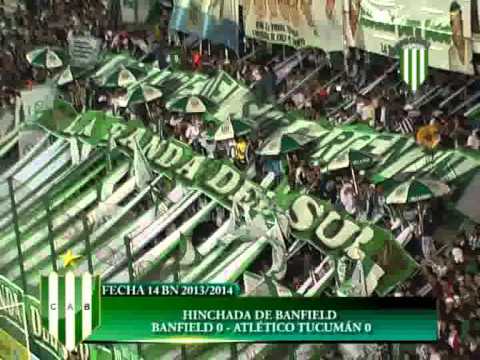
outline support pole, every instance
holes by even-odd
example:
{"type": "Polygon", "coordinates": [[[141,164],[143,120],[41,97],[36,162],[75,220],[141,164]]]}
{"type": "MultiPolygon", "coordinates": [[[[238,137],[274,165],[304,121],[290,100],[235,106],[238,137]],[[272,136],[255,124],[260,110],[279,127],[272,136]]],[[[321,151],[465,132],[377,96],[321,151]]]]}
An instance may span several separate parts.
{"type": "Polygon", "coordinates": [[[11,203],[11,208],[13,221],[13,225],[16,238],[16,242],[18,254],[18,258],[20,270],[21,279],[23,291],[27,293],[27,283],[25,270],[24,266],[24,262],[23,251],[21,247],[21,235],[18,222],[18,214],[16,206],[14,190],[12,177],[9,177],[7,181],[8,182],[9,192],[11,203]]]}
{"type": "Polygon", "coordinates": [[[230,359],[235,360],[239,359],[238,358],[237,344],[235,343],[231,343],[230,348],[231,355],[230,359]]]}
{"type": "Polygon", "coordinates": [[[109,174],[112,170],[111,149],[111,133],[109,133],[107,148],[106,156],[107,164],[107,171],[109,174]]]}
{"type": "MultiPolygon", "coordinates": [[[[133,282],[135,281],[135,277],[133,265],[133,261],[131,249],[131,241],[127,234],[124,238],[124,242],[126,253],[127,258],[127,262],[129,278],[129,282],[133,282]]],[[[141,344],[137,343],[137,351],[139,358],[142,358],[142,351],[141,344]]]]}
{"type": "Polygon", "coordinates": [[[225,62],[223,63],[228,64],[230,63],[229,58],[229,54],[228,49],[229,48],[225,47],[225,62]]]}
{"type": "Polygon", "coordinates": [[[187,360],[187,354],[186,347],[185,345],[181,345],[181,359],[183,360],[187,360]]]}
{"type": "Polygon", "coordinates": [[[289,344],[288,346],[289,360],[296,360],[295,347],[295,345],[293,344],[289,344]]]}
{"type": "Polygon", "coordinates": [[[96,185],[96,195],[97,205],[101,203],[102,199],[102,184],[101,182],[97,182],[96,185]]]}
{"type": "Polygon", "coordinates": [[[358,184],[357,183],[355,171],[353,167],[354,166],[350,166],[351,172],[354,188],[355,193],[357,196],[359,192],[358,188],[358,184]]]}
{"type": "Polygon", "coordinates": [[[137,26],[138,22],[138,0],[135,0],[134,3],[134,13],[135,23],[137,26]]]}
{"type": "Polygon", "coordinates": [[[308,81],[312,78],[326,65],[325,61],[323,61],[318,67],[311,72],[298,84],[293,88],[285,95],[280,99],[276,102],[280,104],[281,104],[296,92],[308,81]]]}
{"type": "Polygon", "coordinates": [[[130,282],[133,282],[135,277],[133,263],[131,248],[131,242],[128,236],[124,236],[124,242],[126,251],[127,261],[128,271],[130,282]]]}
{"type": "Polygon", "coordinates": [[[57,258],[54,239],[53,232],[53,227],[51,214],[50,203],[48,195],[48,193],[44,201],[47,220],[48,235],[48,239],[50,248],[50,259],[52,264],[52,268],[54,272],[58,272],[57,263],[57,258]]]}
{"type": "MultiPolygon", "coordinates": [[[[180,258],[181,254],[178,248],[175,252],[175,258],[174,256],[175,261],[174,268],[174,283],[179,283],[180,281],[180,258]]],[[[185,345],[181,345],[181,359],[183,360],[187,360],[187,350],[185,345]]]]}
{"type": "Polygon", "coordinates": [[[87,218],[86,217],[82,217],[85,241],[85,249],[87,257],[88,269],[91,275],[94,272],[92,255],[90,239],[90,229],[87,218]]]}
{"type": "MultiPolygon", "coordinates": [[[[145,105],[147,113],[148,118],[148,122],[149,124],[152,120],[153,122],[153,117],[149,106],[147,101],[146,103],[145,101],[145,105]]],[[[148,128],[148,123],[147,126],[148,128]]]]}

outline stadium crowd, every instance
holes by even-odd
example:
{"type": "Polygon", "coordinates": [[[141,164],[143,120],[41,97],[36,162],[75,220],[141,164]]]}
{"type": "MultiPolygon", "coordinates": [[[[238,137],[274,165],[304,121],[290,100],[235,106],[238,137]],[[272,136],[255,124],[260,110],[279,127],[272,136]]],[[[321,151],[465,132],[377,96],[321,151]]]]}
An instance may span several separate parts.
{"type": "MultiPolygon", "coordinates": [[[[463,226],[455,233],[445,229],[445,205],[442,199],[426,201],[422,207],[386,205],[383,185],[371,184],[361,171],[354,182],[348,171],[333,174],[325,171],[320,164],[309,163],[299,150],[285,156],[267,157],[256,154],[265,139],[260,133],[240,136],[228,141],[215,142],[210,135],[214,129],[196,116],[168,113],[160,100],[151,104],[150,109],[141,106],[121,110],[116,105],[116,99],[123,95],[122,90],[99,90],[89,80],[78,80],[65,87],[63,96],[79,110],[89,107],[119,113],[127,118],[139,118],[154,129],[183,140],[211,158],[230,158],[240,167],[249,170],[253,177],[260,179],[270,172],[274,173],[279,183],[284,179],[293,188],[306,188],[308,193],[329,201],[339,209],[360,220],[379,224],[391,230],[407,247],[422,266],[418,274],[395,291],[394,296],[433,296],[438,299],[440,311],[439,331],[440,343],[418,346],[410,355],[422,359],[480,359],[480,225],[463,226]]],[[[382,61],[380,66],[367,54],[352,49],[345,62],[311,49],[298,67],[287,75],[278,86],[274,65],[282,61],[282,56],[271,56],[266,60],[255,56],[239,60],[225,58],[224,52],[217,49],[209,54],[182,47],[181,60],[184,66],[196,71],[211,71],[220,68],[251,87],[257,96],[276,103],[287,111],[301,112],[305,118],[317,121],[325,119],[332,125],[362,123],[379,131],[394,132],[414,137],[419,142],[424,141],[417,135],[422,127],[432,126],[438,147],[480,149],[480,131],[477,124],[455,109],[479,90],[465,76],[436,72],[419,94],[413,98],[397,78],[394,61],[382,61]],[[305,75],[315,71],[323,60],[327,65],[308,81],[303,82],[305,75]],[[451,102],[441,103],[465,84],[464,89],[451,102]]],[[[13,108],[19,91],[50,79],[59,74],[30,66],[26,58],[28,52],[37,46],[66,47],[71,35],[83,33],[103,39],[104,47],[114,51],[128,51],[139,59],[152,58],[162,67],[166,67],[174,50],[178,50],[178,40],[167,35],[168,10],[160,16],[154,31],[126,31],[107,15],[109,11],[100,0],[60,2],[53,8],[45,4],[36,16],[30,16],[24,7],[10,8],[0,2],[0,103],[2,111],[13,108]]]]}

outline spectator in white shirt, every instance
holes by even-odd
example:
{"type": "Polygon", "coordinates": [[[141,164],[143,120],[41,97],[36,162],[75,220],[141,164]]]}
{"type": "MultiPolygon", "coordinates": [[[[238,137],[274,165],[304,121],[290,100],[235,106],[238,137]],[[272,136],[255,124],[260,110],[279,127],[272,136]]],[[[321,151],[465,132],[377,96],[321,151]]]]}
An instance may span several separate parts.
{"type": "Polygon", "coordinates": [[[199,127],[194,123],[189,123],[186,129],[185,136],[189,145],[196,145],[198,142],[200,131],[199,127]]]}
{"type": "Polygon", "coordinates": [[[346,212],[351,215],[354,215],[357,211],[353,185],[348,182],[343,185],[341,190],[340,193],[340,200],[344,207],[346,212]]]}

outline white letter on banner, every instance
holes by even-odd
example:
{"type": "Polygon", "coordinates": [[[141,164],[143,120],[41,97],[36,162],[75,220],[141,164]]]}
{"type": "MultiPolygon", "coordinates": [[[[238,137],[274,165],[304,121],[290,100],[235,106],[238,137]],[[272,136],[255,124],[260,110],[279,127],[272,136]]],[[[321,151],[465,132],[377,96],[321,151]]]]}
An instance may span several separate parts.
{"type": "Polygon", "coordinates": [[[213,189],[217,193],[221,195],[225,195],[229,194],[235,190],[239,184],[241,180],[241,176],[238,171],[227,165],[223,164],[220,169],[214,177],[206,182],[206,185],[213,189]]]}
{"type": "Polygon", "coordinates": [[[311,197],[306,195],[302,195],[295,200],[290,209],[291,225],[294,230],[301,231],[307,231],[313,226],[314,222],[317,218],[323,218],[325,210],[323,205],[319,205],[315,199],[311,197]]]}
{"type": "Polygon", "coordinates": [[[371,227],[366,227],[362,229],[361,233],[357,236],[352,244],[344,250],[347,255],[351,258],[355,260],[360,260],[364,258],[365,254],[360,248],[360,244],[365,244],[371,241],[374,236],[374,232],[371,227]]]}
{"type": "Polygon", "coordinates": [[[248,180],[246,180],[239,189],[236,193],[230,196],[230,200],[235,201],[241,204],[245,204],[245,205],[258,207],[261,211],[261,206],[265,203],[261,201],[263,193],[261,187],[254,183],[248,180]]]}
{"type": "Polygon", "coordinates": [[[161,167],[168,168],[175,166],[180,162],[183,156],[183,154],[184,148],[181,146],[174,143],[170,142],[165,152],[157,159],[156,159],[155,163],[161,166],[161,167]]]}
{"type": "Polygon", "coordinates": [[[162,148],[166,145],[167,141],[163,140],[162,140],[158,137],[154,136],[156,137],[153,137],[148,146],[146,150],[146,158],[150,160],[154,159],[162,148]]]}
{"type": "Polygon", "coordinates": [[[316,235],[324,245],[331,249],[336,249],[343,246],[352,236],[360,230],[359,226],[352,222],[348,220],[344,220],[337,212],[331,211],[327,216],[325,220],[320,224],[316,231],[316,235]],[[341,228],[333,236],[329,237],[325,236],[325,231],[329,224],[337,220],[343,220],[343,224],[341,228]]]}
{"type": "Polygon", "coordinates": [[[204,162],[205,162],[206,158],[202,156],[194,156],[193,158],[175,172],[190,181],[194,181],[193,180],[197,174],[204,162]]]}
{"type": "Polygon", "coordinates": [[[397,140],[395,136],[389,135],[380,135],[382,136],[377,136],[370,142],[363,147],[358,150],[365,151],[377,156],[383,156],[388,150],[394,146],[397,140]]]}

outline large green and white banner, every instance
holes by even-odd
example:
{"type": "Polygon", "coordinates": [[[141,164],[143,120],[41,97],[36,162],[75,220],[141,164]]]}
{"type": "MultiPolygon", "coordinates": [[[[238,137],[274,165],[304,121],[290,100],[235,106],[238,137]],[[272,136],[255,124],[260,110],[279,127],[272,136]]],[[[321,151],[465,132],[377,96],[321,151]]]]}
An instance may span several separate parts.
{"type": "MultiPolygon", "coordinates": [[[[91,123],[77,121],[58,136],[67,136],[94,137],[90,140],[99,145],[107,146],[108,139],[114,139],[115,143],[129,152],[133,159],[136,143],[140,145],[153,170],[161,173],[185,185],[199,190],[227,208],[231,208],[234,204],[240,204],[245,218],[254,219],[256,214],[262,214],[268,223],[272,224],[277,216],[289,214],[291,231],[295,237],[305,240],[335,256],[348,256],[355,260],[369,259],[383,270],[383,274],[376,287],[378,294],[386,294],[399,282],[406,280],[417,265],[404,250],[394,241],[391,233],[377,226],[357,221],[338,211],[328,202],[309,195],[288,190],[284,191],[278,190],[274,197],[268,197],[264,189],[250,180],[230,162],[210,159],[193,152],[189,146],[175,140],[161,140],[140,125],[135,129],[119,121],[106,125],[100,118],[91,118],[91,123]]],[[[56,130],[47,123],[39,124],[49,131],[56,134],[56,130]]]]}
{"type": "Polygon", "coordinates": [[[361,48],[367,51],[394,57],[398,55],[395,47],[400,40],[411,38],[426,40],[430,44],[429,51],[429,65],[435,68],[471,74],[473,73],[472,58],[471,19],[470,0],[453,1],[449,0],[346,0],[344,16],[345,39],[348,46],[361,48]]]}
{"type": "Polygon", "coordinates": [[[317,47],[329,51],[339,51],[343,49],[342,11],[343,7],[342,1],[336,0],[305,0],[294,2],[283,0],[244,0],[244,13],[245,31],[247,36],[272,43],[283,44],[297,48],[310,47],[317,47]]]}

